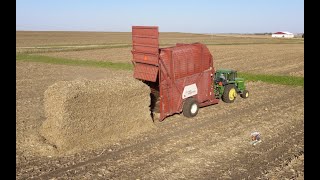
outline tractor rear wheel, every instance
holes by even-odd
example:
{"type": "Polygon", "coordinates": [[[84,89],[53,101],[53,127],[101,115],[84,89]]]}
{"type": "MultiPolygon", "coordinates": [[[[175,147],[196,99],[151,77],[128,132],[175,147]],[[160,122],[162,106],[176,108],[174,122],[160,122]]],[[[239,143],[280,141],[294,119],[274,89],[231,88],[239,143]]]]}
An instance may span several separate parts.
{"type": "Polygon", "coordinates": [[[243,98],[248,98],[249,96],[249,91],[245,90],[242,92],[243,93],[239,95],[243,98]]]}
{"type": "Polygon", "coordinates": [[[199,106],[197,101],[193,98],[191,98],[193,97],[186,99],[183,106],[183,114],[184,116],[189,118],[192,117],[196,116],[199,110],[199,106]]]}
{"type": "Polygon", "coordinates": [[[234,85],[232,84],[227,85],[224,89],[223,95],[222,96],[222,100],[227,103],[233,103],[237,95],[237,92],[234,85]]]}

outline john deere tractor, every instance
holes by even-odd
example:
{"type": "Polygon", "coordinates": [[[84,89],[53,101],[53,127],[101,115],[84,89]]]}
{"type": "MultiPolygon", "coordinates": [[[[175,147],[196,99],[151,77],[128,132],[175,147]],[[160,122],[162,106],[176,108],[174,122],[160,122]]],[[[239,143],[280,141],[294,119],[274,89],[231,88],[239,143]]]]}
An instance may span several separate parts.
{"type": "Polygon", "coordinates": [[[248,98],[249,96],[249,92],[246,88],[244,81],[244,78],[238,78],[237,76],[237,72],[236,70],[228,69],[220,69],[215,72],[215,76],[214,80],[215,86],[214,92],[216,97],[227,103],[233,103],[236,98],[238,94],[243,98],[248,98]]]}

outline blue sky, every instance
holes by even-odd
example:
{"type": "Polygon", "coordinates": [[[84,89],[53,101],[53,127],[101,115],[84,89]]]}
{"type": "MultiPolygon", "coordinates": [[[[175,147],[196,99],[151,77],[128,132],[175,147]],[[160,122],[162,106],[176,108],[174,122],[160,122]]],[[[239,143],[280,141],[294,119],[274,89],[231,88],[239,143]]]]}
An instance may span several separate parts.
{"type": "Polygon", "coordinates": [[[160,32],[182,32],[205,33],[259,33],[266,32],[287,31],[295,33],[300,33],[304,32],[304,0],[155,0],[68,0],[16,0],[16,30],[59,31],[110,31],[131,32],[131,25],[152,25],[159,26],[160,32]]]}

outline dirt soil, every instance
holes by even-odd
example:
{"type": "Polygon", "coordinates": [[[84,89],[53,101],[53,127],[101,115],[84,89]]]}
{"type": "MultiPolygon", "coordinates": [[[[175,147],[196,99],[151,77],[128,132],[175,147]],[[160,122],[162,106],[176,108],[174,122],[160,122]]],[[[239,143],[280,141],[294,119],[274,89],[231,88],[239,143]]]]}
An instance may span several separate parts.
{"type": "Polygon", "coordinates": [[[216,67],[223,68],[232,68],[237,70],[241,72],[247,72],[259,74],[286,75],[304,77],[304,44],[252,44],[248,45],[232,45],[216,46],[212,45],[208,46],[213,56],[216,67]]]}
{"type": "MultiPolygon", "coordinates": [[[[16,144],[16,179],[135,179],[304,179],[304,88],[288,86],[268,84],[260,82],[247,82],[250,97],[244,100],[238,96],[234,103],[228,104],[221,102],[216,105],[201,108],[197,116],[193,118],[187,118],[179,114],[168,117],[162,122],[155,122],[156,127],[153,131],[142,133],[138,136],[118,141],[112,144],[90,150],[85,150],[72,154],[61,156],[54,156],[38,153],[37,149],[48,147],[39,134],[39,129],[45,120],[44,101],[44,92],[50,85],[63,80],[75,80],[81,78],[93,80],[111,79],[116,76],[125,78],[133,76],[131,71],[113,71],[105,69],[34,63],[17,62],[16,89],[16,126],[17,139],[16,144]],[[254,146],[250,144],[251,139],[250,134],[255,131],[260,132],[262,141],[254,146]]],[[[132,112],[133,108],[126,111],[132,112]]]]}
{"type": "MultiPolygon", "coordinates": [[[[223,68],[232,68],[242,72],[247,72],[261,74],[284,75],[297,76],[304,77],[304,44],[251,44],[249,45],[209,45],[207,46],[214,58],[214,63],[216,67],[223,68]]],[[[58,52],[42,53],[42,55],[53,57],[67,58],[79,60],[87,60],[111,62],[131,63],[132,56],[131,51],[131,47],[127,48],[116,48],[106,49],[86,50],[78,51],[58,52]]]]}
{"type": "Polygon", "coordinates": [[[91,61],[89,60],[98,61],[116,62],[127,63],[131,63],[132,58],[131,47],[127,47],[129,48],[115,48],[105,49],[85,50],[79,51],[59,52],[44,53],[40,55],[43,55],[53,57],[67,58],[71,59],[82,60],[91,61]]]}

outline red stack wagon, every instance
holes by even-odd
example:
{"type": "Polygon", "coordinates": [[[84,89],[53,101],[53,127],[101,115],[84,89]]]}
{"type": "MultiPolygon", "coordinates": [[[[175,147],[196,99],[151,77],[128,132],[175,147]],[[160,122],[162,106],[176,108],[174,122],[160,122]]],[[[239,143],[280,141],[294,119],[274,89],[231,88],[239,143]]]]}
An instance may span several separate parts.
{"type": "Polygon", "coordinates": [[[159,48],[159,32],[157,26],[132,26],[132,48],[134,71],[134,78],[141,80],[149,86],[151,90],[151,94],[157,99],[154,102],[160,114],[160,121],[173,114],[182,112],[187,117],[192,117],[198,114],[199,107],[216,104],[220,101],[214,97],[214,85],[213,80],[215,72],[212,55],[206,45],[200,43],[184,44],[176,44],[176,46],[163,48],[159,48]]]}

